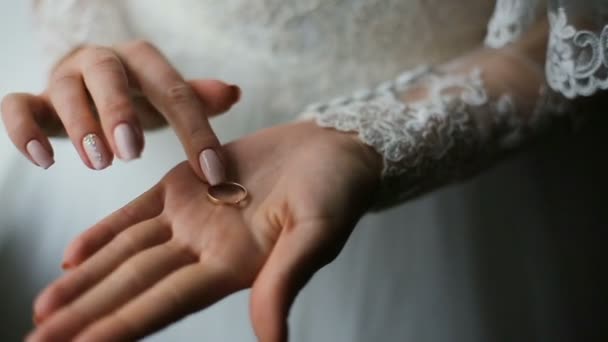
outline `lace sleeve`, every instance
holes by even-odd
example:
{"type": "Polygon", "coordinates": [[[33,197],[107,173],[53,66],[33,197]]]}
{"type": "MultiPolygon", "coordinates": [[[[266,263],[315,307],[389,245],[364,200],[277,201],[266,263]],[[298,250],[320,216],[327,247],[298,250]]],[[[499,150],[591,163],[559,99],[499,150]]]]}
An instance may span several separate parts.
{"type": "Polygon", "coordinates": [[[77,46],[88,43],[107,45],[132,38],[133,34],[129,27],[124,6],[124,1],[114,0],[34,0],[33,10],[35,21],[35,27],[48,57],[49,67],[77,46]]]}
{"type": "Polygon", "coordinates": [[[311,117],[321,126],[358,134],[360,140],[374,148],[384,159],[383,180],[377,207],[390,206],[433,189],[441,185],[471,176],[502,157],[519,148],[561,117],[576,117],[567,100],[580,95],[588,95],[607,86],[608,62],[605,55],[608,41],[608,28],[603,35],[589,31],[581,31],[567,23],[565,1],[555,1],[551,6],[549,27],[544,1],[514,0],[499,0],[489,27],[485,48],[442,66],[421,66],[375,88],[337,99],[329,103],[311,105],[304,113],[303,117],[311,117]]]}
{"type": "Polygon", "coordinates": [[[601,0],[576,1],[572,0],[553,0],[550,4],[549,18],[552,28],[550,36],[546,67],[547,80],[552,89],[561,93],[569,99],[573,99],[579,96],[589,96],[600,90],[608,90],[608,2],[601,0]]]}

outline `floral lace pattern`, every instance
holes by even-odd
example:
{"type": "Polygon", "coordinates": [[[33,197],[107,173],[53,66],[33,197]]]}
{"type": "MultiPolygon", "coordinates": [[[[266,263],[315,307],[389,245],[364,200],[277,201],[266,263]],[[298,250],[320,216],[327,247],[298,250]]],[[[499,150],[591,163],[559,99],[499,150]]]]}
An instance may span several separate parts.
{"type": "Polygon", "coordinates": [[[578,96],[589,96],[599,90],[608,89],[608,26],[604,27],[600,34],[587,30],[578,30],[568,22],[567,14],[564,8],[558,8],[557,12],[549,14],[551,29],[546,67],[547,80],[552,89],[561,93],[568,98],[572,99],[578,96]]]}
{"type": "Polygon", "coordinates": [[[419,194],[441,184],[463,178],[475,172],[501,151],[517,147],[536,122],[533,115],[528,119],[523,119],[518,115],[514,101],[508,94],[491,99],[485,88],[480,68],[464,74],[441,74],[425,66],[403,74],[394,81],[385,83],[373,90],[356,94],[325,105],[314,105],[307,110],[308,115],[312,114],[318,125],[348,132],[357,132],[361,141],[375,149],[384,158],[383,187],[378,203],[381,207],[398,202],[419,194]],[[427,92],[424,99],[408,103],[399,99],[399,94],[411,87],[420,87],[422,83],[427,92]]]}

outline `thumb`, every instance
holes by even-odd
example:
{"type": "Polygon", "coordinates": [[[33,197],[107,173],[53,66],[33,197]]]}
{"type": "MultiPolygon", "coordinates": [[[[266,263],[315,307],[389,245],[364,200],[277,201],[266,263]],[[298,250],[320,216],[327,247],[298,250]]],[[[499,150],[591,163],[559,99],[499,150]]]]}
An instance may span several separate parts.
{"type": "Polygon", "coordinates": [[[200,99],[206,106],[208,110],[207,116],[210,117],[219,115],[227,111],[241,99],[241,88],[235,85],[230,85],[218,80],[202,79],[195,79],[193,80],[188,80],[188,82],[200,99]]]}
{"type": "Polygon", "coordinates": [[[254,330],[260,342],[286,342],[288,338],[288,329],[287,318],[295,297],[317,270],[333,260],[343,245],[343,241],[327,236],[331,229],[317,224],[307,224],[297,226],[292,229],[284,229],[270,255],[252,286],[250,310],[254,330]]]}

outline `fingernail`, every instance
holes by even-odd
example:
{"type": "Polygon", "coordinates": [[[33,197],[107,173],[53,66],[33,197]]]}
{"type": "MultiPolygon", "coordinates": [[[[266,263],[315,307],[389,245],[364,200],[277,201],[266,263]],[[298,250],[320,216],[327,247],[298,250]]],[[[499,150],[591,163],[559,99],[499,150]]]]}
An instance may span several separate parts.
{"type": "Polygon", "coordinates": [[[71,264],[70,264],[67,262],[63,262],[61,266],[62,269],[65,270],[70,270],[68,269],[72,268],[71,264]]]}
{"type": "Polygon", "coordinates": [[[41,321],[38,315],[34,313],[32,319],[32,320],[35,325],[39,325],[40,321],[41,321]]]}
{"type": "Polygon", "coordinates": [[[103,142],[99,138],[96,134],[87,134],[83,139],[83,146],[86,153],[94,169],[99,170],[106,168],[110,164],[108,159],[108,154],[103,142]]]}
{"type": "Polygon", "coordinates": [[[37,165],[45,169],[47,169],[54,164],[54,160],[52,156],[42,145],[38,140],[31,140],[26,144],[26,149],[28,153],[37,165]]]}
{"type": "Polygon", "coordinates": [[[138,158],[140,154],[140,152],[137,146],[138,144],[137,137],[134,131],[129,124],[125,123],[121,123],[115,127],[114,132],[114,137],[116,145],[119,158],[125,161],[129,161],[138,158]]]}
{"type": "Polygon", "coordinates": [[[219,158],[216,152],[212,149],[206,149],[200,154],[199,158],[199,162],[202,170],[207,180],[210,185],[217,185],[225,180],[225,171],[224,167],[219,158]]]}

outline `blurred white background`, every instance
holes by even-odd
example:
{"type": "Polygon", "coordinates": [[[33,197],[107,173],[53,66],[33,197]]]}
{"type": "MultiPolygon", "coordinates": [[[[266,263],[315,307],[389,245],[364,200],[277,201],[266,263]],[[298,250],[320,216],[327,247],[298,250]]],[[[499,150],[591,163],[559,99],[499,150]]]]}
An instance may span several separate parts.
{"type": "MultiPolygon", "coordinates": [[[[41,51],[36,46],[28,12],[29,8],[29,1],[22,1],[0,0],[0,42],[1,46],[0,59],[0,97],[10,92],[19,91],[35,91],[43,89],[45,78],[41,61],[41,51]]],[[[4,165],[14,158],[15,150],[9,143],[3,129],[0,135],[0,162],[4,165]]],[[[6,168],[0,168],[0,172],[7,172],[6,168]]]]}

